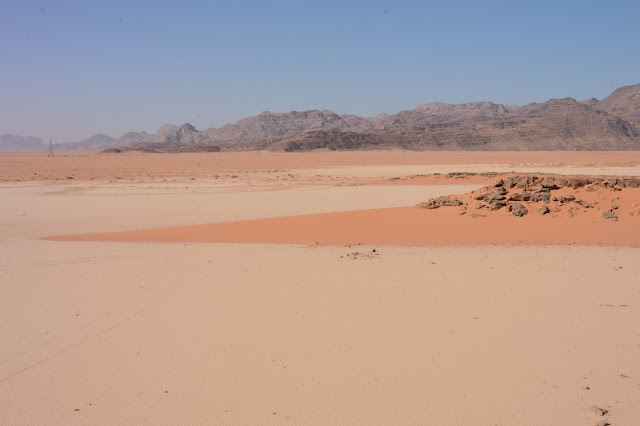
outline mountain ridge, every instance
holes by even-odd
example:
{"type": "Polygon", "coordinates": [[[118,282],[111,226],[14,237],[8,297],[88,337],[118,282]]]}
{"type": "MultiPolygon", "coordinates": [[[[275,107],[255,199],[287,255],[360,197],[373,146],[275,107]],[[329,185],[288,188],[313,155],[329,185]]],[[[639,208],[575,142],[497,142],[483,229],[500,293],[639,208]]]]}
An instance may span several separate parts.
{"type": "Polygon", "coordinates": [[[56,144],[56,149],[96,149],[115,148],[172,150],[176,151],[215,150],[275,149],[290,144],[300,147],[324,146],[328,149],[353,149],[345,147],[402,146],[414,149],[440,149],[443,145],[454,149],[497,149],[501,147],[512,149],[640,149],[638,143],[640,124],[640,84],[618,88],[602,101],[591,97],[580,102],[572,98],[552,99],[546,102],[515,106],[489,102],[450,104],[438,102],[418,104],[414,109],[400,111],[394,114],[383,113],[369,118],[348,114],[341,115],[329,110],[310,110],[272,113],[268,111],[214,128],[199,130],[187,122],[181,125],[165,124],[155,133],[129,131],[117,139],[103,134],[98,134],[79,142],[56,144]],[[344,134],[339,138],[335,132],[344,134]]]}

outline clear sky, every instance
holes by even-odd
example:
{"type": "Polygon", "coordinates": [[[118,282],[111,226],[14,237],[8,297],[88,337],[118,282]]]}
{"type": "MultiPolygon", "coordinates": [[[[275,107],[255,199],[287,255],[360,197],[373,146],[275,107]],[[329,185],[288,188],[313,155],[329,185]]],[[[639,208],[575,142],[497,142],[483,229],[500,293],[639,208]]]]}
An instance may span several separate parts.
{"type": "Polygon", "coordinates": [[[602,99],[619,86],[640,83],[640,1],[518,1],[377,1],[271,1],[0,0],[0,132],[54,138],[55,143],[80,140],[99,132],[118,137],[128,130],[155,132],[163,123],[191,123],[199,129],[219,126],[267,110],[274,112],[311,109],[324,109],[367,116],[413,108],[416,104],[436,101],[454,103],[484,100],[517,105],[563,97],[602,99]]]}

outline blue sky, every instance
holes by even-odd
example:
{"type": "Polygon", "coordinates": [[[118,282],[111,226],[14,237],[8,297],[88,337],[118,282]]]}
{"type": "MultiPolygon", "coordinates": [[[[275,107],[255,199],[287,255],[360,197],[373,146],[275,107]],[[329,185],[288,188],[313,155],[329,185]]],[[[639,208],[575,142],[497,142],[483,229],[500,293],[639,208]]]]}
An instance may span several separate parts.
{"type": "Polygon", "coordinates": [[[634,1],[331,1],[118,1],[0,0],[0,132],[53,138],[57,142],[80,140],[99,132],[118,137],[128,130],[156,131],[162,124],[190,122],[199,129],[214,127],[265,111],[284,112],[292,110],[321,109],[367,116],[413,108],[416,104],[436,101],[454,103],[484,100],[516,105],[562,97],[603,98],[619,86],[640,83],[640,2],[634,1]]]}

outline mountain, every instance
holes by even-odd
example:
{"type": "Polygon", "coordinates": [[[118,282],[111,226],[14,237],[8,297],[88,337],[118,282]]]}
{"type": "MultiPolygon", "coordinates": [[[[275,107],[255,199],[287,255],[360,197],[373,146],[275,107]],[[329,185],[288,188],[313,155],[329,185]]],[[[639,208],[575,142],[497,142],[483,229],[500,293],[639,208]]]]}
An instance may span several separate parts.
{"type": "Polygon", "coordinates": [[[327,130],[354,131],[366,131],[375,127],[367,119],[351,115],[339,115],[331,111],[310,110],[308,111],[293,111],[286,113],[271,113],[267,111],[255,116],[242,119],[233,124],[227,124],[220,128],[211,128],[203,131],[205,136],[199,142],[206,141],[210,143],[229,144],[259,140],[267,138],[303,133],[308,131],[327,130]]]}
{"type": "Polygon", "coordinates": [[[38,150],[42,150],[46,149],[46,145],[42,142],[41,138],[32,136],[26,137],[13,134],[0,134],[0,151],[17,151],[38,150]]]}
{"type": "Polygon", "coordinates": [[[143,142],[156,142],[156,135],[151,135],[145,132],[139,132],[131,131],[126,133],[117,139],[114,138],[105,134],[97,134],[81,141],[75,142],[70,142],[54,144],[54,148],[63,150],[86,149],[100,149],[119,148],[143,142]]]}
{"type": "Polygon", "coordinates": [[[391,115],[384,113],[370,120],[378,128],[387,128],[401,126],[417,126],[430,124],[453,123],[469,123],[486,121],[503,117],[516,112],[520,107],[509,106],[487,102],[477,102],[475,103],[452,104],[438,103],[419,104],[414,110],[402,111],[396,114],[391,115]]]}
{"type": "Polygon", "coordinates": [[[602,110],[618,116],[639,128],[640,128],[640,84],[636,84],[619,88],[606,98],[596,104],[595,107],[602,110]]]}
{"type": "Polygon", "coordinates": [[[115,139],[105,134],[100,133],[92,136],[82,141],[76,142],[72,142],[56,144],[53,146],[57,149],[102,149],[112,147],[115,139]]]}
{"type": "Polygon", "coordinates": [[[572,150],[577,149],[600,150],[625,150],[638,149],[640,122],[640,84],[619,88],[601,102],[593,97],[579,102],[571,98],[550,100],[546,102],[515,106],[486,102],[478,102],[457,104],[427,103],[393,114],[384,113],[374,117],[366,118],[324,110],[292,111],[285,113],[264,112],[221,127],[199,130],[187,122],[179,126],[164,124],[154,135],[143,132],[129,132],[116,139],[103,135],[97,135],[81,142],[62,144],[62,148],[113,148],[130,147],[141,150],[186,152],[203,151],[261,149],[289,150],[332,149],[359,149],[403,147],[408,149],[549,150],[572,150]]]}
{"type": "Polygon", "coordinates": [[[640,150],[640,135],[632,125],[616,116],[568,98],[549,101],[541,104],[532,104],[516,109],[516,113],[497,113],[500,118],[466,122],[425,124],[382,128],[362,133],[330,131],[318,131],[268,140],[250,144],[241,144],[236,147],[243,150],[307,151],[317,149],[343,150],[378,149],[399,148],[417,150],[634,150],[640,150]]]}

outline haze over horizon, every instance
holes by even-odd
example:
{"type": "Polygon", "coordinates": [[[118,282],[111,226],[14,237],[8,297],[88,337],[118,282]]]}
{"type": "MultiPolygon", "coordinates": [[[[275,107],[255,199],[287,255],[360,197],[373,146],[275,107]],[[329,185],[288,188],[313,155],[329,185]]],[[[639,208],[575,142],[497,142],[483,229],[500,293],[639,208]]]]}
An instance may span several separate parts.
{"type": "Polygon", "coordinates": [[[635,22],[640,4],[629,1],[597,2],[593,1],[539,2],[520,5],[505,1],[441,3],[356,1],[345,4],[334,1],[309,4],[282,1],[233,3],[121,1],[90,5],[83,2],[30,1],[4,3],[0,15],[0,44],[5,62],[0,69],[0,131],[62,142],[81,140],[100,132],[117,138],[129,130],[155,132],[162,124],[189,122],[199,129],[220,126],[263,111],[284,112],[294,110],[321,109],[364,116],[413,108],[417,104],[429,102],[455,103],[481,101],[518,105],[563,97],[603,99],[618,87],[639,83],[640,55],[636,54],[639,31],[635,22]]]}

